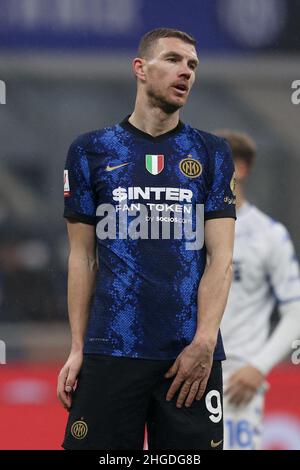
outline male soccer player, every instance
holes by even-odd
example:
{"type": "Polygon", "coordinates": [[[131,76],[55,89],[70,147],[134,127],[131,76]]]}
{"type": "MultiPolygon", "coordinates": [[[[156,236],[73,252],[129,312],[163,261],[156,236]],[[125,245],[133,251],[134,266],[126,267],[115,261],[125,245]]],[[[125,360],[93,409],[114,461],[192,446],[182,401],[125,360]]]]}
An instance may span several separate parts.
{"type": "Polygon", "coordinates": [[[68,305],[72,336],[71,353],[58,378],[58,395],[63,405],[70,410],[63,447],[67,449],[143,449],[145,421],[148,425],[149,449],[221,449],[223,439],[221,362],[224,356],[219,327],[230,285],[235,213],[234,198],[232,191],[234,167],[229,147],[223,139],[192,128],[179,120],[179,110],[185,103],[195,79],[195,72],[198,62],[194,39],[186,33],[171,29],[155,29],[141,39],[138,56],[133,62],[133,69],[137,82],[137,96],[133,113],[119,124],[80,136],[70,147],[65,170],[65,209],[70,245],[68,288],[68,305]]]}
{"type": "Polygon", "coordinates": [[[249,174],[256,156],[256,145],[248,135],[228,130],[223,130],[215,133],[226,138],[232,149],[235,167],[237,207],[237,221],[235,235],[233,280],[221,327],[227,359],[224,364],[224,413],[225,449],[259,449],[262,435],[262,423],[265,391],[267,387],[265,377],[271,369],[291,351],[292,342],[300,336],[300,285],[299,268],[292,243],[285,227],[262,212],[245,199],[244,184],[249,174]],[[272,335],[268,337],[271,313],[277,304],[281,318],[272,335]]]}

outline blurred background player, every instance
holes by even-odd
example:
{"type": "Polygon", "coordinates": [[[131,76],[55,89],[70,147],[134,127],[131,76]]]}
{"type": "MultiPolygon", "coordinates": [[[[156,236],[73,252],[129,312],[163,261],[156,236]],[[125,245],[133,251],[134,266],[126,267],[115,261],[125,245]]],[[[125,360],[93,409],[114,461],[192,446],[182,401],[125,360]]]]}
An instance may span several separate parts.
{"type": "Polygon", "coordinates": [[[234,254],[234,276],[221,327],[227,359],[224,363],[224,449],[259,449],[262,435],[262,426],[265,392],[268,387],[265,379],[267,375],[291,350],[293,341],[300,335],[300,288],[299,267],[288,231],[282,224],[275,221],[245,199],[244,185],[256,157],[256,144],[247,134],[225,130],[215,132],[220,136],[225,137],[232,148],[235,166],[236,181],[237,215],[234,254]],[[280,319],[272,333],[269,337],[271,315],[275,306],[279,309],[280,319]]]}

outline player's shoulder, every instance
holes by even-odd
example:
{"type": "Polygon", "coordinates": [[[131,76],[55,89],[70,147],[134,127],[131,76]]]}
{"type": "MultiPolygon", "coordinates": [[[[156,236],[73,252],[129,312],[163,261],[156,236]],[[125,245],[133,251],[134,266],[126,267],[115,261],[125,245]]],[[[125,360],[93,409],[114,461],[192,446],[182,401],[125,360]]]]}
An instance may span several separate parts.
{"type": "Polygon", "coordinates": [[[203,144],[207,146],[207,148],[214,151],[219,148],[221,149],[228,148],[228,144],[226,140],[222,137],[216,135],[212,133],[196,128],[186,125],[186,128],[195,138],[200,140],[203,144]]]}
{"type": "Polygon", "coordinates": [[[255,230],[263,234],[271,242],[282,241],[290,237],[287,228],[282,223],[268,215],[260,209],[253,205],[249,205],[247,213],[247,218],[252,227],[255,227],[255,230]]]}
{"type": "Polygon", "coordinates": [[[97,129],[78,135],[73,141],[69,147],[74,150],[79,149],[87,151],[92,151],[96,149],[103,141],[116,132],[117,124],[113,126],[105,127],[106,128],[97,129]]]}

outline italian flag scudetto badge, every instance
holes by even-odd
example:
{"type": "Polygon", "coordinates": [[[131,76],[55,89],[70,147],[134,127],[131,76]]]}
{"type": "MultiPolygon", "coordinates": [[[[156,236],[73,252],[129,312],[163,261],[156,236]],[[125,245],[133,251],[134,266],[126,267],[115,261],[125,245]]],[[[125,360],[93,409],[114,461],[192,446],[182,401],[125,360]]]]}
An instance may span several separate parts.
{"type": "Polygon", "coordinates": [[[146,155],[146,168],[151,174],[156,175],[160,173],[163,170],[164,166],[164,155],[146,155]]]}

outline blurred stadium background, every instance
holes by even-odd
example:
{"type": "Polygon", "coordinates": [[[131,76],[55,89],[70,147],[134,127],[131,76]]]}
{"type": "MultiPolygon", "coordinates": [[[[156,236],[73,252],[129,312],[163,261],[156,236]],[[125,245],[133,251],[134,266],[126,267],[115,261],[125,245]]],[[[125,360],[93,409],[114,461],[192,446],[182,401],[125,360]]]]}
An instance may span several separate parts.
{"type": "MultiPolygon", "coordinates": [[[[118,122],[133,109],[135,85],[131,72],[130,61],[134,56],[139,37],[146,31],[159,26],[176,27],[196,36],[201,60],[196,84],[182,118],[196,127],[210,131],[217,128],[228,127],[249,132],[258,143],[259,156],[249,187],[249,197],[255,204],[288,226],[299,256],[300,250],[299,185],[300,163],[300,106],[291,104],[292,82],[300,77],[300,1],[294,0],[147,0],[0,0],[0,79],[6,83],[6,104],[0,104],[0,136],[1,148],[0,171],[0,339],[6,344],[6,364],[0,364],[0,449],[58,449],[62,439],[66,414],[55,400],[56,376],[67,355],[69,347],[66,300],[67,237],[63,218],[63,167],[68,146],[78,134],[118,122]]],[[[271,387],[267,397],[264,444],[265,448],[300,449],[300,365],[294,365],[288,357],[269,377],[271,387]]]]}

